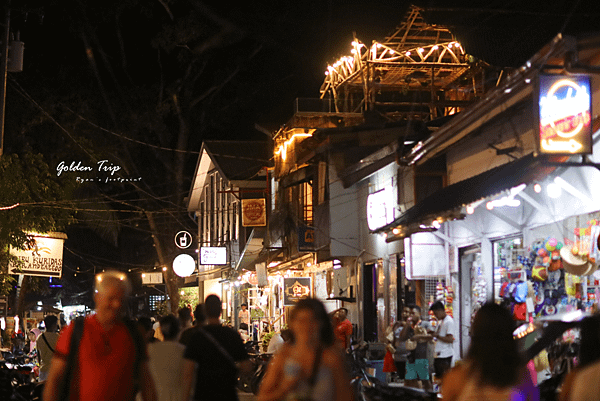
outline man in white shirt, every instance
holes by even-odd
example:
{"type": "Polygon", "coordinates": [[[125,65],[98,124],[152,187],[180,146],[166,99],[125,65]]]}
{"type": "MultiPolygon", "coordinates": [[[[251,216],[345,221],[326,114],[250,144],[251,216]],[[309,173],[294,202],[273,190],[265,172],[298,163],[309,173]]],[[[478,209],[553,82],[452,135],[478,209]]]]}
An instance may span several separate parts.
{"type": "Polygon", "coordinates": [[[248,309],[248,305],[246,303],[242,303],[241,305],[241,309],[238,314],[239,322],[240,325],[245,323],[245,330],[248,330],[248,328],[250,324],[250,313],[248,309]]]}
{"type": "Polygon", "coordinates": [[[39,335],[36,341],[36,346],[38,353],[38,357],[40,361],[40,368],[39,381],[46,381],[50,368],[50,364],[59,335],[58,330],[58,318],[54,315],[49,315],[44,318],[45,332],[39,335]]]}
{"type": "Polygon", "coordinates": [[[440,301],[436,301],[431,305],[430,309],[436,317],[438,321],[434,336],[435,344],[434,365],[434,369],[437,379],[441,380],[444,374],[450,369],[453,355],[453,344],[455,340],[454,336],[455,331],[453,318],[446,314],[444,304],[440,301]]]}

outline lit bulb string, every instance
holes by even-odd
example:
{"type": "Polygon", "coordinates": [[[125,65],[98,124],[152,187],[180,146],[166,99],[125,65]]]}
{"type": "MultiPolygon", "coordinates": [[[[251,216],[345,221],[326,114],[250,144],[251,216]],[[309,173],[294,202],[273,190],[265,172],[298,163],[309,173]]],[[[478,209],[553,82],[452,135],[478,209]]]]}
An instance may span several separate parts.
{"type": "Polygon", "coordinates": [[[21,205],[19,204],[21,203],[16,203],[10,206],[0,207],[0,211],[5,210],[10,210],[15,208],[21,205]]]}

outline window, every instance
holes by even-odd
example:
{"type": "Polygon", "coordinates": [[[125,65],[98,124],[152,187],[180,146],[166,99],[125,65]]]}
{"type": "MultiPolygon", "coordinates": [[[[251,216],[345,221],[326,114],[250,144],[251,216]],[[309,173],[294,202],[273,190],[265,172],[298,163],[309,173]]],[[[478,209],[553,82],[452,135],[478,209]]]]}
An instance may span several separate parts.
{"type": "Polygon", "coordinates": [[[149,298],[149,309],[152,311],[158,311],[160,308],[160,304],[165,301],[165,296],[163,295],[150,295],[149,298]]]}
{"type": "Polygon", "coordinates": [[[313,223],[313,198],[312,185],[308,182],[306,182],[301,184],[299,188],[300,192],[300,208],[299,215],[305,223],[309,225],[313,223]]]}

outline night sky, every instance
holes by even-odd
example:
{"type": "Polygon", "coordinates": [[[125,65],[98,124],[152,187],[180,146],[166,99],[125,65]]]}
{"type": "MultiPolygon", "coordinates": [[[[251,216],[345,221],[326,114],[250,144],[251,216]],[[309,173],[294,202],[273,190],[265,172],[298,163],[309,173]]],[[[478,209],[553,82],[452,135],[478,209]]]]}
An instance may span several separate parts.
{"type": "MultiPolygon", "coordinates": [[[[52,169],[70,153],[79,157],[86,153],[73,145],[63,131],[47,122],[43,129],[22,127],[32,125],[42,109],[74,133],[105,145],[120,146],[119,135],[130,136],[145,133],[138,127],[150,119],[157,94],[184,85],[180,95],[191,99],[187,115],[191,133],[187,146],[189,152],[197,152],[205,139],[266,139],[265,135],[254,129],[255,124],[273,131],[287,122],[293,114],[294,98],[318,98],[326,65],[349,53],[354,34],[367,45],[394,31],[411,2],[378,0],[240,1],[127,0],[13,0],[12,26],[25,44],[24,72],[9,73],[7,96],[7,151],[16,150],[25,145],[45,154],[52,169]],[[95,66],[90,61],[86,48],[93,50],[95,66]],[[190,70],[199,78],[193,80],[184,78],[190,70]],[[101,128],[91,129],[87,119],[101,128]],[[196,20],[188,17],[194,13],[201,15],[196,20]],[[215,43],[210,42],[222,30],[215,43]],[[201,55],[192,57],[192,50],[201,55]]],[[[521,65],[559,32],[580,34],[598,29],[600,0],[463,1],[414,1],[426,10],[423,15],[427,21],[449,26],[468,53],[499,67],[516,67],[521,65]]],[[[109,245],[95,246],[99,239],[78,227],[68,244],[72,249],[70,270],[73,274],[76,265],[89,272],[114,260],[121,260],[121,268],[139,270],[155,256],[147,231],[138,229],[137,222],[129,212],[121,218],[127,239],[118,239],[109,245]]],[[[160,177],[151,148],[140,146],[131,149],[138,168],[145,174],[160,177]]],[[[131,196],[131,188],[114,186],[107,192],[121,200],[131,196]]],[[[190,153],[186,162],[188,184],[198,156],[190,153]]],[[[165,134],[177,127],[177,121],[168,118],[161,122],[165,134]]],[[[144,141],[159,143],[160,138],[148,134],[144,141]]],[[[172,149],[176,144],[163,136],[164,146],[172,149]]],[[[160,181],[149,188],[161,196],[160,181]]]]}
{"type": "MultiPolygon", "coordinates": [[[[272,129],[286,122],[293,114],[293,99],[300,97],[318,97],[327,64],[348,53],[354,34],[367,45],[389,34],[401,20],[411,2],[399,1],[313,0],[288,2],[276,1],[215,1],[201,2],[214,16],[232,26],[238,36],[231,38],[231,43],[206,55],[219,61],[207,65],[206,76],[218,81],[229,63],[238,63],[242,69],[224,92],[231,103],[244,102],[230,110],[237,115],[236,122],[249,134],[255,122],[272,129]],[[239,63],[251,51],[257,53],[247,62],[239,63]]],[[[54,90],[73,90],[65,81],[75,85],[91,83],[94,79],[87,63],[79,30],[92,23],[99,42],[90,44],[101,47],[112,63],[119,64],[117,49],[124,46],[128,55],[127,75],[116,66],[112,74],[122,83],[130,79],[134,84],[153,85],[159,78],[156,63],[156,51],[152,44],[160,24],[168,20],[166,11],[159,19],[161,6],[158,1],[146,3],[154,4],[152,18],[135,7],[122,13],[118,22],[105,10],[118,4],[126,9],[127,1],[26,1],[16,3],[28,5],[29,13],[25,23],[22,13],[13,12],[13,27],[18,28],[26,45],[25,70],[14,78],[40,89],[45,86],[54,90]],[[115,34],[117,25],[124,36],[118,39],[115,34]],[[40,21],[39,12],[43,10],[44,18],[40,21]]],[[[600,15],[600,3],[592,0],[477,1],[414,1],[418,5],[426,8],[425,17],[432,22],[450,25],[469,53],[499,67],[520,65],[559,32],[583,32],[594,29],[600,15]]],[[[172,8],[176,22],[187,12],[175,2],[166,1],[172,8]]]]}

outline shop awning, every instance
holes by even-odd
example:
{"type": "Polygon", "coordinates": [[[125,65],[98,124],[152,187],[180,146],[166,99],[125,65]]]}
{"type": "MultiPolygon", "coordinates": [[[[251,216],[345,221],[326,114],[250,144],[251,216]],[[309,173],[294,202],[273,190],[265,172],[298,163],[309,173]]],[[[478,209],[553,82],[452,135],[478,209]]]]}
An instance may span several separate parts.
{"type": "Polygon", "coordinates": [[[490,196],[495,195],[524,183],[528,184],[544,177],[553,171],[556,167],[548,166],[546,158],[536,157],[531,154],[517,160],[489,170],[480,174],[446,187],[427,197],[405,212],[391,223],[372,232],[386,232],[401,226],[404,230],[404,236],[420,231],[428,231],[420,225],[429,226],[434,219],[444,216],[448,219],[461,218],[461,210],[465,206],[490,196]]]}

